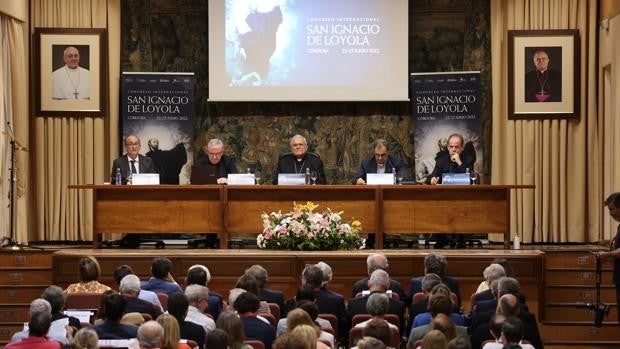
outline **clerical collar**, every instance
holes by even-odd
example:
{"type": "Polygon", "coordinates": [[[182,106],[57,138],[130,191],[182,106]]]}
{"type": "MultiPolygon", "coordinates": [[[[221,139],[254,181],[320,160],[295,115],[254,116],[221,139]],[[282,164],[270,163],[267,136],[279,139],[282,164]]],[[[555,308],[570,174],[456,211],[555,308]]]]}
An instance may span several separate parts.
{"type": "Polygon", "coordinates": [[[540,71],[541,70],[538,71],[541,75],[547,73],[545,72],[549,69],[547,69],[540,71]]]}

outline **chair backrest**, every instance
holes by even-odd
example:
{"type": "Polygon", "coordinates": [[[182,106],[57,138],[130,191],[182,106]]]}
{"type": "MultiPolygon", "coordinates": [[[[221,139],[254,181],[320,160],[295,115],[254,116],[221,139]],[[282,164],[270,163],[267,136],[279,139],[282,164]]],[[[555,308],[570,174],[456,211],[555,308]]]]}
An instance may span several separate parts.
{"type": "Polygon", "coordinates": [[[362,338],[363,338],[363,332],[364,328],[360,327],[357,327],[353,326],[350,331],[349,334],[349,346],[351,347],[356,346],[358,341],[362,338]]]}
{"type": "Polygon", "coordinates": [[[396,314],[385,314],[384,316],[385,320],[391,324],[392,324],[399,328],[399,332],[400,330],[400,319],[398,315],[396,314]]]}
{"type": "Polygon", "coordinates": [[[157,296],[161,304],[164,311],[167,311],[168,299],[168,295],[165,293],[156,293],[157,296]]]}
{"type": "Polygon", "coordinates": [[[390,342],[389,346],[395,348],[399,348],[400,346],[400,337],[399,330],[390,327],[390,342]]]}
{"type": "Polygon", "coordinates": [[[371,315],[369,314],[355,314],[352,319],[351,324],[351,326],[354,326],[371,318],[371,315]]]}
{"type": "Polygon", "coordinates": [[[421,346],[423,342],[423,339],[420,339],[416,341],[414,345],[414,348],[422,347],[421,346]]]}
{"type": "Polygon", "coordinates": [[[451,292],[450,295],[450,299],[453,304],[458,305],[458,299],[457,295],[453,292],[451,292]]]}
{"type": "Polygon", "coordinates": [[[276,321],[276,324],[280,319],[280,308],[278,304],[276,303],[268,303],[269,309],[270,309],[270,313],[275,317],[276,321]]]}
{"type": "Polygon", "coordinates": [[[244,343],[249,345],[254,349],[265,349],[265,346],[263,342],[259,340],[256,340],[248,339],[244,341],[244,343]]]}
{"type": "Polygon", "coordinates": [[[333,314],[326,313],[322,313],[318,315],[318,317],[329,321],[334,331],[334,334],[337,339],[338,337],[338,329],[339,331],[338,324],[338,318],[333,314]]]}
{"type": "Polygon", "coordinates": [[[273,328],[277,328],[277,322],[273,314],[262,314],[262,313],[258,315],[261,316],[269,321],[273,328]]]}
{"type": "Polygon", "coordinates": [[[477,293],[473,293],[470,297],[470,308],[472,311],[475,304],[475,301],[477,293]]]}
{"type": "Polygon", "coordinates": [[[420,302],[426,300],[427,296],[424,292],[416,292],[412,297],[412,303],[420,302]]]}
{"type": "Polygon", "coordinates": [[[98,310],[100,306],[101,302],[101,293],[71,293],[73,294],[68,294],[65,300],[65,308],[69,310],[70,309],[87,309],[98,310]]]}

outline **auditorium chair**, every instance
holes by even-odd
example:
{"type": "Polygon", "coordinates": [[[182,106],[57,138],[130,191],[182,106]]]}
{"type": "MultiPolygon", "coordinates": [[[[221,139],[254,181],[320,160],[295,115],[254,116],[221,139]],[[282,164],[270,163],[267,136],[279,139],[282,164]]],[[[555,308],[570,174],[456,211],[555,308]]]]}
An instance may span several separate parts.
{"type": "MultiPolygon", "coordinates": [[[[427,298],[427,294],[423,292],[416,292],[412,297],[412,303],[414,303],[426,300],[427,298]]],[[[457,304],[458,300],[458,298],[454,292],[451,292],[450,297],[450,299],[453,304],[457,304]]]]}
{"type": "Polygon", "coordinates": [[[338,319],[334,314],[324,313],[319,313],[318,317],[323,319],[329,321],[334,331],[333,335],[334,333],[335,338],[339,338],[338,335],[338,319]]]}
{"type": "Polygon", "coordinates": [[[243,342],[248,345],[249,345],[254,349],[265,349],[265,346],[263,342],[259,340],[247,339],[243,342]]]}
{"type": "Polygon", "coordinates": [[[156,294],[161,305],[165,313],[167,311],[168,299],[168,295],[165,293],[156,293],[156,294]]]}
{"type": "Polygon", "coordinates": [[[98,310],[101,303],[101,293],[73,293],[67,295],[65,301],[65,308],[68,310],[98,310]]]}
{"type": "Polygon", "coordinates": [[[278,304],[276,303],[268,303],[269,308],[272,315],[274,316],[276,323],[277,324],[280,319],[280,308],[278,304]]]}
{"type": "MultiPolygon", "coordinates": [[[[358,341],[363,338],[363,332],[364,328],[360,327],[352,327],[349,333],[349,346],[351,347],[356,346],[357,342],[358,341]]],[[[390,341],[389,346],[395,348],[400,348],[400,336],[398,330],[394,329],[390,327],[390,341]]]]}
{"type": "Polygon", "coordinates": [[[264,317],[263,318],[267,319],[274,329],[277,328],[277,322],[275,316],[272,314],[264,314],[262,313],[257,315],[264,317]]]}

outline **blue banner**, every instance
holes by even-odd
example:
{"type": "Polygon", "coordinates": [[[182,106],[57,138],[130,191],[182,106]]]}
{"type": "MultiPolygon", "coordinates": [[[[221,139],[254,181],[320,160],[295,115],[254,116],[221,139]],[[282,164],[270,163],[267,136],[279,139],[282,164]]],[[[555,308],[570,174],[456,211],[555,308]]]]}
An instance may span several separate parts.
{"type": "Polygon", "coordinates": [[[191,144],[193,136],[194,100],[194,73],[137,73],[123,72],[121,78],[121,109],[120,116],[121,144],[120,149],[125,150],[122,141],[123,137],[132,134],[138,136],[141,141],[141,147],[140,154],[151,157],[155,163],[160,173],[160,183],[165,184],[183,184],[188,183],[190,169],[193,157],[191,144]]]}
{"type": "Polygon", "coordinates": [[[483,174],[482,132],[480,72],[449,72],[447,73],[413,73],[410,80],[411,86],[412,115],[414,128],[415,180],[421,183],[425,182],[428,175],[433,171],[435,164],[435,158],[443,152],[447,152],[447,143],[449,135],[459,132],[464,138],[466,149],[474,149],[476,153],[476,161],[473,169],[479,174],[483,174]]]}

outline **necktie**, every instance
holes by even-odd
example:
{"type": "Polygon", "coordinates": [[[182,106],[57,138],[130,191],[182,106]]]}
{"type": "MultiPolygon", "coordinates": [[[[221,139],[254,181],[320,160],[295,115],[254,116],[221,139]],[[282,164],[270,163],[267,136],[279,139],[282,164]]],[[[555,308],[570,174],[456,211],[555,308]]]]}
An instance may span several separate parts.
{"type": "Polygon", "coordinates": [[[137,161],[133,160],[130,160],[131,166],[131,170],[132,174],[136,174],[137,172],[137,168],[136,170],[135,163],[137,161]]]}

